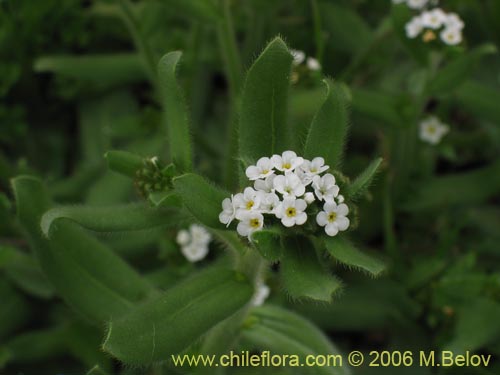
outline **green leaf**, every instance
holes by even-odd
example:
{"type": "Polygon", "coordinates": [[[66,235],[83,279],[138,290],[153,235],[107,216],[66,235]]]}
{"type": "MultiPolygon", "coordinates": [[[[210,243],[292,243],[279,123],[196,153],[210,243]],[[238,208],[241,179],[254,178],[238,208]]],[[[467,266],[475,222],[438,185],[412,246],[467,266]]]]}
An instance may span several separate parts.
{"type": "Polygon", "coordinates": [[[239,137],[240,157],[244,160],[254,161],[264,156],[270,156],[275,153],[279,153],[289,148],[289,135],[287,131],[287,112],[290,70],[293,58],[283,40],[275,37],[268,45],[249,70],[247,76],[242,99],[239,129],[239,137]]]}
{"type": "Polygon", "coordinates": [[[154,291],[152,287],[144,280],[127,264],[123,260],[78,226],[67,219],[59,219],[51,230],[51,240],[46,239],[42,234],[39,223],[42,215],[50,206],[49,198],[40,180],[27,176],[21,176],[12,180],[13,189],[16,200],[19,220],[26,231],[32,247],[43,271],[60,296],[73,308],[91,320],[103,323],[111,317],[120,315],[127,311],[133,304],[145,298],[154,291]]]}
{"type": "Polygon", "coordinates": [[[498,97],[500,97],[500,90],[494,86],[489,86],[473,80],[464,83],[455,91],[455,96],[460,106],[470,111],[481,118],[487,119],[495,123],[500,123],[500,107],[498,104],[498,97]]]}
{"type": "Polygon", "coordinates": [[[466,350],[475,351],[482,348],[496,340],[500,337],[500,323],[498,319],[500,315],[500,303],[483,298],[477,298],[469,301],[457,311],[457,320],[452,340],[447,346],[446,350],[450,350],[457,354],[463,354],[466,350]]]}
{"type": "Polygon", "coordinates": [[[101,368],[97,365],[96,365],[85,374],[88,375],[108,375],[108,373],[106,372],[101,368]]]}
{"type": "Polygon", "coordinates": [[[169,208],[153,208],[140,203],[138,204],[133,204],[105,207],[75,206],[65,206],[54,208],[49,210],[42,216],[41,223],[41,227],[43,234],[49,237],[51,228],[57,220],[64,218],[72,221],[87,229],[98,232],[111,232],[134,231],[160,227],[175,226],[182,219],[182,215],[178,210],[169,208]]]}
{"type": "Polygon", "coordinates": [[[0,340],[2,340],[12,332],[27,324],[30,317],[30,305],[23,297],[20,292],[16,291],[5,279],[0,278],[0,299],[2,302],[2,307],[0,310],[0,340]]]}
{"type": "Polygon", "coordinates": [[[156,207],[177,207],[182,205],[181,199],[175,192],[169,191],[164,191],[160,192],[153,192],[148,195],[148,201],[156,207]]]}
{"type": "Polygon", "coordinates": [[[429,81],[427,88],[427,92],[433,95],[442,94],[446,94],[458,87],[468,79],[473,72],[473,70],[482,57],[490,54],[497,53],[497,49],[495,45],[491,44],[484,44],[469,52],[465,53],[461,56],[457,58],[438,71],[433,79],[429,81]]]}
{"type": "Polygon", "coordinates": [[[289,295],[293,298],[309,298],[314,300],[330,302],[332,298],[332,294],[340,290],[341,284],[334,276],[329,274],[322,266],[319,262],[314,247],[305,238],[297,237],[284,238],[283,251],[283,255],[281,265],[281,275],[284,286],[289,295]]]}
{"type": "Polygon", "coordinates": [[[108,167],[112,170],[116,172],[132,178],[136,178],[136,173],[143,165],[143,158],[137,155],[124,151],[109,151],[104,155],[108,163],[108,167]]]}
{"type": "Polygon", "coordinates": [[[325,241],[326,248],[329,254],[341,263],[364,270],[374,276],[379,276],[385,269],[385,265],[382,261],[363,252],[358,249],[348,240],[340,236],[326,238],[325,241]]]}
{"type": "Polygon", "coordinates": [[[257,249],[264,258],[270,261],[276,261],[280,259],[282,255],[281,236],[280,231],[276,229],[265,229],[258,231],[254,232],[251,237],[252,242],[257,249]]]}
{"type": "Polygon", "coordinates": [[[178,353],[186,348],[216,324],[232,315],[245,305],[250,299],[253,293],[251,285],[239,275],[219,267],[213,267],[171,288],[161,296],[138,307],[125,316],[110,323],[106,340],[103,346],[106,351],[126,363],[139,365],[168,359],[171,354],[178,353]]]}
{"type": "Polygon", "coordinates": [[[80,80],[90,81],[104,88],[117,85],[145,81],[146,77],[140,58],[137,54],[110,54],[108,55],[58,56],[51,56],[41,57],[36,60],[34,64],[34,70],[37,72],[49,72],[80,80]]]}
{"type": "MultiPolygon", "coordinates": [[[[256,344],[260,350],[269,350],[273,353],[287,354],[297,355],[302,359],[309,355],[340,355],[339,349],[333,344],[329,340],[317,327],[303,317],[297,314],[276,306],[267,305],[252,309],[250,316],[247,319],[248,323],[243,331],[243,337],[252,344],[252,349],[256,344]]],[[[317,374],[340,375],[350,374],[349,367],[342,362],[342,366],[306,367],[301,368],[301,374],[317,374]]]]}
{"type": "Polygon", "coordinates": [[[489,198],[497,194],[500,189],[500,161],[487,166],[471,171],[441,176],[424,181],[416,186],[414,192],[402,206],[407,210],[423,210],[441,207],[459,205],[476,204],[485,201],[489,198]]]}
{"type": "Polygon", "coordinates": [[[383,160],[382,158],[377,158],[372,161],[368,167],[359,175],[356,178],[347,188],[347,195],[351,200],[362,195],[370,186],[383,160]]]}
{"type": "Polygon", "coordinates": [[[340,163],[348,128],[348,118],[346,90],[341,84],[335,83],[325,80],[327,91],[326,99],[314,118],[311,124],[305,146],[304,153],[304,157],[311,159],[317,156],[323,157],[326,164],[334,168],[340,163]]]}
{"type": "Polygon", "coordinates": [[[7,278],[13,282],[17,286],[24,291],[37,297],[42,298],[52,298],[54,291],[47,279],[42,273],[39,266],[32,257],[14,248],[0,245],[0,270],[4,271],[7,278]]]}
{"type": "Polygon", "coordinates": [[[201,176],[194,174],[186,174],[173,179],[173,184],[176,191],[183,201],[185,205],[192,215],[204,225],[217,229],[221,229],[222,225],[218,218],[222,208],[222,201],[229,196],[229,194],[217,188],[201,176]]]}
{"type": "Polygon", "coordinates": [[[178,63],[182,55],[179,51],[169,53],[162,57],[158,65],[158,75],[163,98],[164,118],[165,125],[168,133],[170,153],[173,162],[180,172],[187,172],[191,170],[192,166],[191,140],[189,130],[189,116],[182,92],[176,77],[178,63]]]}

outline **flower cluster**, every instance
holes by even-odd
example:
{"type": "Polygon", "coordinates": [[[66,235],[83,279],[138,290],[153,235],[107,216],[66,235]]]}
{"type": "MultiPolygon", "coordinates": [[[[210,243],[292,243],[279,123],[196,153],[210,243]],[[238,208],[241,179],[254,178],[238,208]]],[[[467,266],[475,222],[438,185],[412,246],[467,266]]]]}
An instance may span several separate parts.
{"type": "Polygon", "coordinates": [[[164,167],[161,164],[157,156],[151,158],[143,160],[143,166],[136,171],[135,181],[135,185],[139,192],[143,197],[147,197],[151,193],[159,191],[164,191],[167,187],[169,182],[168,177],[164,175],[163,170],[164,167]]]}
{"type": "Polygon", "coordinates": [[[237,231],[241,236],[250,236],[254,232],[262,229],[264,224],[264,215],[270,216],[272,220],[279,220],[284,227],[300,226],[307,222],[309,215],[316,216],[316,223],[324,229],[327,235],[334,236],[340,231],[346,230],[350,223],[347,217],[349,210],[337,184],[334,175],[325,172],[330,168],[320,156],[310,160],[302,158],[292,151],[286,151],[279,155],[260,158],[255,165],[249,166],[246,170],[246,175],[253,185],[244,189],[243,193],[239,193],[223,200],[222,205],[223,209],[219,216],[220,222],[229,226],[234,219],[238,220],[237,231]]]}
{"type": "Polygon", "coordinates": [[[312,57],[307,57],[307,59],[306,60],[306,55],[304,51],[298,50],[291,50],[291,53],[293,57],[293,61],[294,65],[298,66],[304,63],[305,62],[308,69],[312,71],[318,71],[322,68],[318,60],[312,57]]]}
{"type": "Polygon", "coordinates": [[[438,7],[425,10],[428,5],[433,5],[436,3],[428,0],[393,0],[394,3],[406,3],[410,8],[422,10],[420,14],[412,18],[405,26],[407,37],[413,39],[421,35],[424,42],[430,42],[436,39],[438,33],[441,40],[448,45],[456,45],[462,42],[462,31],[464,27],[464,23],[460,17],[455,13],[447,13],[438,7]]]}
{"type": "Polygon", "coordinates": [[[211,236],[209,232],[203,227],[196,224],[192,224],[188,230],[180,230],[177,235],[176,239],[177,243],[181,246],[181,251],[184,256],[191,262],[196,262],[201,260],[207,256],[209,249],[209,244],[211,240],[211,236]]]}
{"type": "Polygon", "coordinates": [[[439,143],[444,136],[449,132],[449,127],[445,124],[441,122],[438,118],[434,116],[430,116],[424,120],[419,124],[419,136],[422,141],[435,145],[439,143]]]}

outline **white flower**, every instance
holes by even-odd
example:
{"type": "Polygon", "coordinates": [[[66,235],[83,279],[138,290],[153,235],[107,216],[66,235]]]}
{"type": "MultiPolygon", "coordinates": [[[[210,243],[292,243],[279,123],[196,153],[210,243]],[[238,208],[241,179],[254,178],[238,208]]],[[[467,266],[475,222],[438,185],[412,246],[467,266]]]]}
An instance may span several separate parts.
{"type": "Polygon", "coordinates": [[[343,195],[339,194],[336,198],[337,201],[340,205],[340,203],[344,203],[345,199],[343,195]]]}
{"type": "Polygon", "coordinates": [[[464,27],[464,23],[460,17],[455,13],[448,13],[444,21],[444,25],[446,29],[453,29],[462,30],[464,27]]]}
{"type": "Polygon", "coordinates": [[[188,231],[186,230],[181,230],[177,233],[176,242],[180,245],[186,245],[191,241],[191,237],[188,231]]]}
{"type": "Polygon", "coordinates": [[[419,128],[419,135],[421,140],[429,143],[434,145],[439,143],[444,135],[448,134],[449,127],[441,122],[437,117],[431,116],[425,120],[420,123],[419,128]]]}
{"type": "Polygon", "coordinates": [[[292,173],[285,175],[279,175],[274,178],[273,182],[275,190],[280,193],[285,197],[290,196],[295,197],[302,196],[305,192],[305,186],[297,175],[292,173]]]}
{"type": "Polygon", "coordinates": [[[418,16],[414,16],[405,26],[405,28],[407,37],[412,39],[416,37],[420,34],[423,29],[422,18],[418,16]]]}
{"type": "Polygon", "coordinates": [[[261,157],[257,162],[256,166],[249,166],[246,170],[246,176],[251,180],[263,179],[274,173],[272,161],[267,157],[261,157]]]}
{"type": "Polygon", "coordinates": [[[265,180],[255,180],[254,185],[255,190],[261,191],[269,193],[274,191],[273,179],[277,176],[273,174],[265,178],[265,180]]]}
{"type": "Polygon", "coordinates": [[[407,0],[407,6],[413,9],[421,9],[426,6],[429,1],[430,0],[407,0]]]}
{"type": "Polygon", "coordinates": [[[305,54],[303,51],[297,50],[292,50],[290,51],[293,57],[293,62],[295,65],[299,65],[303,63],[305,59],[305,54]]]}
{"type": "Polygon", "coordinates": [[[270,289],[266,284],[262,283],[260,283],[257,287],[254,295],[252,304],[255,306],[261,306],[265,301],[269,295],[270,293],[270,289]]]}
{"type": "Polygon", "coordinates": [[[237,209],[235,217],[240,220],[240,217],[243,213],[251,211],[255,211],[259,210],[262,195],[252,188],[250,187],[246,187],[243,193],[236,194],[233,199],[235,205],[237,209]]]}
{"type": "Polygon", "coordinates": [[[311,192],[306,192],[304,196],[304,200],[305,200],[307,204],[310,204],[315,201],[315,198],[313,193],[311,192]]]}
{"type": "Polygon", "coordinates": [[[306,63],[308,68],[312,71],[319,71],[321,68],[321,66],[318,60],[312,57],[308,57],[306,63]]]}
{"type": "Polygon", "coordinates": [[[297,199],[290,197],[286,197],[281,204],[275,209],[276,217],[280,218],[283,225],[287,227],[291,227],[295,225],[300,225],[304,224],[307,220],[307,214],[304,212],[307,207],[307,203],[302,199],[297,199]]]}
{"type": "Polygon", "coordinates": [[[329,169],[329,165],[325,165],[325,160],[321,157],[316,157],[311,161],[305,160],[298,170],[297,174],[298,174],[304,184],[308,185],[312,180],[314,176],[324,172],[329,169]]]}
{"type": "Polygon", "coordinates": [[[181,253],[191,262],[196,262],[201,260],[207,256],[209,249],[209,244],[211,240],[211,236],[209,232],[203,227],[196,224],[192,224],[188,230],[182,230],[178,232],[176,240],[179,245],[181,245],[181,253]]]}
{"type": "Polygon", "coordinates": [[[236,213],[236,206],[232,195],[231,194],[231,198],[225,198],[222,203],[222,206],[223,210],[219,215],[219,221],[227,226],[229,226],[232,221],[234,220],[236,213]]]}
{"type": "Polygon", "coordinates": [[[422,24],[424,27],[432,29],[438,29],[442,26],[446,19],[446,15],[443,11],[443,10],[439,8],[435,8],[435,9],[429,11],[423,12],[421,16],[422,24]]]}
{"type": "Polygon", "coordinates": [[[260,209],[262,213],[273,213],[275,209],[279,204],[280,200],[277,194],[273,193],[266,193],[262,192],[260,209]]]}
{"type": "Polygon", "coordinates": [[[335,197],[338,195],[340,189],[336,184],[335,177],[331,174],[328,173],[323,176],[314,176],[312,185],[314,189],[316,195],[319,200],[331,201],[335,197]]]}
{"type": "Polygon", "coordinates": [[[446,28],[440,33],[440,37],[443,42],[448,45],[456,45],[462,42],[462,33],[460,29],[456,28],[446,28]]]}
{"type": "Polygon", "coordinates": [[[253,211],[248,212],[244,212],[241,216],[237,228],[238,235],[250,237],[251,234],[256,231],[262,229],[264,220],[263,214],[253,211]]]}
{"type": "Polygon", "coordinates": [[[326,234],[330,236],[334,236],[340,231],[344,231],[348,228],[350,223],[348,218],[346,216],[349,211],[347,205],[342,203],[338,205],[333,202],[326,202],[323,208],[324,210],[318,213],[316,217],[316,221],[320,226],[324,226],[326,234]]]}
{"type": "Polygon", "coordinates": [[[302,164],[304,160],[302,157],[298,157],[294,151],[284,151],[281,156],[279,155],[273,155],[271,159],[276,169],[286,173],[294,171],[298,167],[302,164]]]}

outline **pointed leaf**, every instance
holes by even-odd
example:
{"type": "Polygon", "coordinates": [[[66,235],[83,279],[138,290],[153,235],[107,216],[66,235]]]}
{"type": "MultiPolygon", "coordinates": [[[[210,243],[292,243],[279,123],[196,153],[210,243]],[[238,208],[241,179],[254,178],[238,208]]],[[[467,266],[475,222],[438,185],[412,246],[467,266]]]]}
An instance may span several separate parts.
{"type": "Polygon", "coordinates": [[[138,307],[120,319],[114,320],[110,323],[107,337],[103,347],[108,352],[122,361],[131,364],[144,364],[169,359],[170,355],[178,353],[186,348],[216,324],[232,315],[245,305],[250,299],[253,293],[252,287],[247,280],[231,271],[218,267],[213,267],[171,288],[161,296],[138,307]]]}
{"type": "Polygon", "coordinates": [[[359,175],[356,178],[347,188],[347,195],[351,200],[362,195],[370,186],[383,160],[382,158],[377,158],[371,162],[369,166],[359,175]]]}
{"type": "Polygon", "coordinates": [[[334,168],[338,165],[341,160],[348,128],[348,112],[347,108],[348,100],[346,96],[345,88],[340,84],[324,80],[327,89],[326,98],[323,104],[316,114],[311,124],[307,138],[304,151],[304,157],[311,159],[315,157],[320,156],[325,159],[326,164],[334,168]]]}
{"type": "Polygon", "coordinates": [[[254,63],[248,72],[243,93],[240,118],[239,138],[240,156],[243,160],[253,161],[263,156],[270,156],[274,153],[280,153],[289,147],[289,135],[287,131],[287,114],[289,79],[291,69],[292,57],[285,43],[279,38],[272,40],[254,63]]]}
{"type": "Polygon", "coordinates": [[[340,236],[330,237],[325,239],[326,248],[329,254],[341,263],[364,270],[375,276],[380,275],[385,269],[385,264],[380,260],[359,250],[348,240],[340,236]]]}
{"type": "Polygon", "coordinates": [[[192,165],[191,140],[189,130],[189,116],[181,88],[178,83],[176,75],[178,63],[182,55],[179,51],[167,53],[160,61],[158,67],[158,75],[163,98],[164,116],[164,120],[168,135],[170,156],[172,160],[181,173],[191,171],[192,165]]]}
{"type": "Polygon", "coordinates": [[[190,213],[204,225],[218,229],[223,228],[218,218],[222,208],[222,202],[229,194],[219,189],[200,176],[195,174],[186,174],[173,179],[174,188],[183,201],[190,213]]]}
{"type": "Polygon", "coordinates": [[[294,298],[299,298],[306,297],[314,300],[330,302],[332,298],[332,294],[340,290],[341,284],[334,276],[329,274],[322,266],[319,262],[314,248],[310,242],[303,238],[292,237],[284,239],[284,246],[281,267],[282,280],[285,288],[290,296],[294,298]]]}

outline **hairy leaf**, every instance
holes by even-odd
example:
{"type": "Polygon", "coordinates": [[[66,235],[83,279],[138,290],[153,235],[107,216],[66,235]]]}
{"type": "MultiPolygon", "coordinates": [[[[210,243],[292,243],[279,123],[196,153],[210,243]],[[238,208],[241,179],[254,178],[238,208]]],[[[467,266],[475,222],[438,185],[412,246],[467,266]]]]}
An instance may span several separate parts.
{"type": "Polygon", "coordinates": [[[282,255],[282,251],[280,231],[271,229],[265,229],[258,231],[254,232],[251,237],[252,242],[257,249],[264,258],[270,261],[275,261],[279,260],[282,255]]]}
{"type": "Polygon", "coordinates": [[[304,153],[304,157],[311,159],[317,156],[322,156],[325,160],[326,164],[334,168],[338,165],[341,160],[348,128],[348,121],[347,98],[345,93],[345,89],[342,85],[325,80],[327,91],[326,99],[314,118],[311,124],[305,146],[304,153]]]}
{"type": "Polygon", "coordinates": [[[385,269],[385,265],[382,261],[363,252],[358,249],[348,240],[339,235],[335,237],[329,237],[325,239],[326,248],[329,254],[341,263],[364,270],[375,276],[380,275],[385,269]]]}
{"type": "Polygon", "coordinates": [[[239,275],[219,267],[213,267],[171,288],[161,296],[138,307],[120,319],[114,320],[110,323],[106,340],[103,346],[105,350],[125,363],[134,364],[144,364],[169,359],[169,356],[185,349],[213,326],[236,312],[248,302],[253,293],[251,285],[239,275]]]}
{"type": "Polygon", "coordinates": [[[183,53],[176,51],[167,54],[163,56],[158,65],[158,73],[163,100],[164,114],[164,121],[167,129],[169,141],[169,149],[172,160],[180,172],[187,172],[191,170],[192,166],[192,162],[191,141],[189,127],[189,117],[181,88],[178,83],[176,75],[177,71],[177,66],[183,53]]]}
{"type": "Polygon", "coordinates": [[[377,158],[372,161],[368,167],[359,175],[356,178],[347,188],[347,194],[350,199],[354,199],[364,193],[368,189],[372,182],[377,172],[379,167],[383,160],[382,158],[377,158]]]}
{"type": "Polygon", "coordinates": [[[136,178],[136,173],[143,165],[143,158],[137,155],[124,151],[109,151],[105,153],[105,157],[108,163],[108,167],[112,170],[119,173],[132,178],[136,178]]]}

